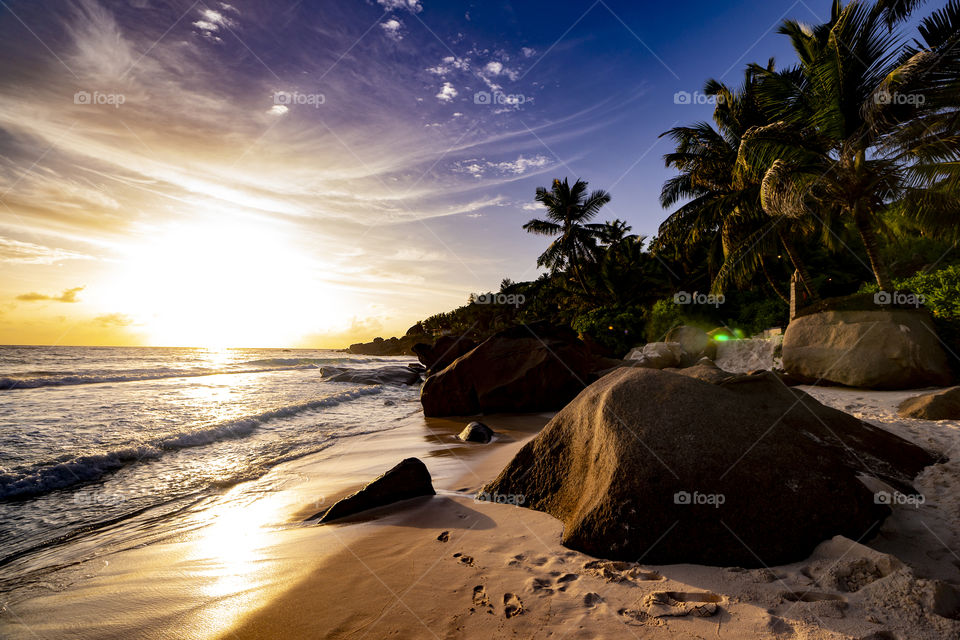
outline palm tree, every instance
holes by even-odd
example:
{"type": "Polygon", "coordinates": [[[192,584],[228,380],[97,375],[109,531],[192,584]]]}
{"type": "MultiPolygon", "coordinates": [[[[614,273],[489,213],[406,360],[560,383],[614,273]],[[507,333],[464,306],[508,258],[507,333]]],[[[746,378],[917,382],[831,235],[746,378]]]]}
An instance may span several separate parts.
{"type": "MultiPolygon", "coordinates": [[[[736,174],[738,151],[744,133],[753,127],[770,122],[756,99],[756,73],[748,68],[742,87],[736,91],[713,79],[706,83],[705,92],[717,98],[714,113],[715,127],[705,122],[686,127],[676,127],[664,133],[674,141],[677,150],[664,156],[666,166],[676,168],[680,173],[663,184],[661,206],[670,207],[682,200],[689,200],[671,214],[659,229],[659,242],[690,254],[701,243],[709,243],[709,263],[720,266],[713,279],[712,290],[722,291],[732,284],[744,285],[760,270],[776,294],[786,302],[786,297],[771,274],[768,262],[775,256],[786,255],[811,298],[817,298],[811,279],[791,237],[799,231],[792,225],[770,218],[761,207],[759,178],[736,174]]],[[[773,70],[772,59],[766,69],[773,70]]]]}
{"type": "Polygon", "coordinates": [[[792,220],[847,221],[858,233],[877,283],[883,291],[894,287],[880,253],[878,235],[891,212],[912,216],[930,225],[945,226],[955,233],[960,206],[956,200],[960,154],[957,107],[960,4],[955,0],[922,22],[916,48],[902,46],[894,27],[917,2],[886,2],[871,7],[855,0],[844,6],[834,1],[830,22],[811,28],[792,21],[783,22],[779,32],[789,36],[800,61],[797,67],[780,72],[752,66],[760,81],[756,91],[762,104],[775,118],[771,124],[754,127],[744,134],[738,159],[738,171],[745,175],[761,175],[761,202],[767,214],[792,220]]]}
{"type": "Polygon", "coordinates": [[[533,219],[522,226],[529,233],[551,236],[558,236],[538,259],[537,264],[556,272],[570,267],[585,293],[587,293],[582,271],[584,263],[596,261],[598,254],[598,240],[603,238],[604,225],[590,222],[605,204],[610,202],[611,196],[601,189],[587,194],[588,183],[578,179],[571,187],[566,178],[562,181],[555,179],[550,190],[541,187],[537,187],[535,200],[546,207],[546,219],[533,219]]]}
{"type": "Polygon", "coordinates": [[[603,227],[600,233],[600,239],[602,243],[608,246],[615,245],[627,237],[632,228],[626,221],[617,219],[603,223],[603,227]]]}

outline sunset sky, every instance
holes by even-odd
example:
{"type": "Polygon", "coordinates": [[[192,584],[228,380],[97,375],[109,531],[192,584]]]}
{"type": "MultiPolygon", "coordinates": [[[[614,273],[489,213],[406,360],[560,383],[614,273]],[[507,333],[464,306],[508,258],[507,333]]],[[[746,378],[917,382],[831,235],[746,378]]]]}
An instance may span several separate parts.
{"type": "Polygon", "coordinates": [[[533,190],[557,177],[583,178],[614,195],[603,219],[626,218],[638,233],[652,235],[665,215],[658,202],[667,142],[656,137],[670,127],[710,118],[711,104],[675,104],[676,92],[699,92],[708,76],[739,84],[744,64],[774,56],[788,63],[787,41],[774,30],[785,16],[815,23],[827,19],[828,1],[634,3],[630,2],[368,0],[244,2],[1,0],[0,13],[0,344],[105,344],[341,347],[355,341],[399,334],[420,318],[464,304],[469,293],[497,289],[502,278],[534,279],[536,258],[548,240],[523,233],[521,224],[535,215],[533,190]]]}

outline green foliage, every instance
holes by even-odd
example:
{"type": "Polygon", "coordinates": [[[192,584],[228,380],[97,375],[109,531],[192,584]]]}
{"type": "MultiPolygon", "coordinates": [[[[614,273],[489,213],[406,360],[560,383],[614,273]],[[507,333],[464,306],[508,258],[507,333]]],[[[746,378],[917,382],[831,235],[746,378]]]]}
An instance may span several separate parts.
{"type": "Polygon", "coordinates": [[[960,266],[954,265],[931,273],[919,273],[909,278],[895,281],[897,288],[924,296],[924,304],[935,317],[960,320],[960,266]]]}
{"type": "Polygon", "coordinates": [[[597,308],[577,316],[573,321],[572,326],[578,333],[588,336],[617,356],[622,357],[628,353],[630,349],[643,341],[646,310],[637,306],[624,308],[597,308]]]}
{"type": "Polygon", "coordinates": [[[658,300],[652,307],[649,314],[646,329],[646,338],[648,342],[662,341],[667,332],[676,326],[686,323],[686,319],[680,306],[674,303],[672,299],[658,300]]]}
{"type": "Polygon", "coordinates": [[[730,324],[735,327],[743,330],[745,335],[749,336],[757,334],[770,327],[786,327],[789,320],[789,308],[778,299],[766,298],[753,301],[740,305],[736,320],[730,324]]]}

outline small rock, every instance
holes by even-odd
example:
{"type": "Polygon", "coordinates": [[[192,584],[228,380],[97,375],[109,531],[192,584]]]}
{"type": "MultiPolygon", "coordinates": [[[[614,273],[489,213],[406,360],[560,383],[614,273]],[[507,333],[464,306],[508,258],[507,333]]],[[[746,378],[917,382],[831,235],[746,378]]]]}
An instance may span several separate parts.
{"type": "Polygon", "coordinates": [[[484,424],[475,421],[468,424],[461,432],[458,436],[459,439],[466,442],[489,443],[494,435],[494,431],[484,424]]]}
{"type": "MultiPolygon", "coordinates": [[[[430,474],[425,465],[418,458],[407,458],[355,493],[337,502],[321,515],[319,522],[324,523],[378,507],[420,496],[435,495],[430,474]]],[[[316,514],[309,519],[315,518],[321,514],[316,514]]]]}

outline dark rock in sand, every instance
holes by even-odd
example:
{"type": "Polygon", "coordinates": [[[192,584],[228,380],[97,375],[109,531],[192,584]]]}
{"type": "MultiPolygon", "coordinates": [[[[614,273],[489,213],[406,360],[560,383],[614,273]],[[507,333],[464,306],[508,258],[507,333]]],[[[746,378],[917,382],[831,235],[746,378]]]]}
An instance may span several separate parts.
{"type": "Polygon", "coordinates": [[[900,417],[930,420],[960,420],[960,387],[952,387],[943,390],[910,398],[902,402],[897,409],[900,417]]]}
{"type": "Polygon", "coordinates": [[[447,367],[455,360],[475,348],[477,343],[463,336],[441,336],[432,346],[425,343],[419,343],[413,346],[413,351],[426,369],[433,372],[439,371],[447,367]]]}
{"type": "Polygon", "coordinates": [[[474,421],[469,423],[461,432],[458,436],[459,439],[466,442],[489,443],[495,432],[483,423],[474,421]]]}
{"type": "Polygon", "coordinates": [[[595,372],[617,363],[594,355],[570,330],[553,327],[543,322],[511,328],[497,333],[441,371],[428,376],[420,392],[425,416],[471,415],[481,412],[533,412],[559,409],[572,399],[591,381],[596,378],[595,372]]]}
{"type": "Polygon", "coordinates": [[[421,379],[421,373],[405,366],[392,365],[373,369],[354,369],[326,366],[321,368],[321,373],[325,381],[342,382],[349,382],[361,384],[409,385],[418,384],[421,379]]]}
{"type": "Polygon", "coordinates": [[[599,379],[556,415],[537,437],[525,445],[484,492],[524,495],[528,506],[552,514],[564,522],[563,544],[594,556],[656,564],[687,563],[752,567],[790,563],[807,557],[818,544],[839,534],[856,540],[868,538],[890,512],[856,476],[866,474],[905,494],[915,494],[909,481],[935,458],[916,445],[820,403],[801,391],[785,387],[772,373],[738,377],[717,385],[662,370],[624,368],[599,379]]]}
{"type": "MultiPolygon", "coordinates": [[[[324,513],[318,522],[323,523],[356,514],[360,512],[416,497],[435,495],[430,474],[425,465],[418,458],[407,458],[357,492],[337,502],[324,513]]],[[[322,514],[316,514],[307,520],[315,518],[322,514]]]]}
{"type": "Polygon", "coordinates": [[[947,360],[927,311],[923,309],[824,311],[798,317],[792,321],[785,332],[782,350],[784,368],[790,376],[810,382],[823,381],[847,386],[880,389],[901,389],[949,385],[952,379],[947,360]]]}

